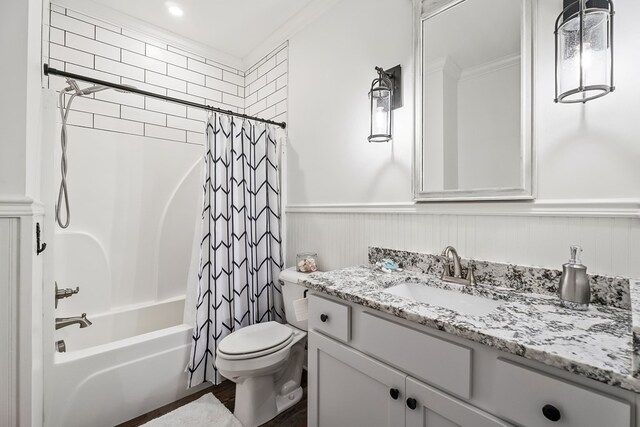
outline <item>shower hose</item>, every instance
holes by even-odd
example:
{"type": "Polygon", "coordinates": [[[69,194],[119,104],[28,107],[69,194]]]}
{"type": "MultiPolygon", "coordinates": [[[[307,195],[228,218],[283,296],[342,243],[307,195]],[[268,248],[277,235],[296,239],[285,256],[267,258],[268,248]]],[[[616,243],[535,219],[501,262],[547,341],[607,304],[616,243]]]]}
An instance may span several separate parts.
{"type": "Polygon", "coordinates": [[[77,93],[72,93],[65,107],[64,98],[65,94],[74,90],[71,86],[60,91],[59,100],[61,119],[62,124],[61,129],[61,179],[57,202],[55,208],[55,218],[58,225],[64,229],[69,226],[70,216],[69,201],[66,176],[67,172],[67,120],[69,113],[71,104],[77,93]]]}

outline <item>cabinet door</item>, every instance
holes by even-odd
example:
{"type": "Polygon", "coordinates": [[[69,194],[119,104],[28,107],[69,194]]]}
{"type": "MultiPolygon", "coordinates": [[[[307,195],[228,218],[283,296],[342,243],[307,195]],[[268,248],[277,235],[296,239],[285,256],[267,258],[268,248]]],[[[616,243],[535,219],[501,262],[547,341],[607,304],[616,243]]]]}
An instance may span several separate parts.
{"type": "Polygon", "coordinates": [[[544,427],[551,426],[574,427],[629,427],[632,422],[632,408],[629,402],[591,390],[587,388],[517,364],[505,359],[498,359],[494,376],[495,409],[498,414],[519,424],[529,427],[544,427]]]}
{"type": "Polygon", "coordinates": [[[406,381],[406,427],[506,427],[511,425],[483,411],[412,378],[408,377],[406,381]]]}
{"type": "Polygon", "coordinates": [[[312,331],[309,334],[309,404],[308,423],[310,427],[362,426],[373,427],[399,427],[405,424],[404,394],[405,375],[346,346],[312,331]]]}

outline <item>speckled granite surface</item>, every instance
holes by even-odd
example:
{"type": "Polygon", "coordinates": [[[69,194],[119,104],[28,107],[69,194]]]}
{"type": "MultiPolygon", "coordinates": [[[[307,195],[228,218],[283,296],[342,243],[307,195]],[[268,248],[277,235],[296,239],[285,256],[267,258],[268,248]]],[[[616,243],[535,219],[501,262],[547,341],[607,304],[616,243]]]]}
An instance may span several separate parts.
{"type": "Polygon", "coordinates": [[[518,292],[508,288],[482,285],[467,287],[443,282],[436,276],[413,271],[381,273],[368,266],[357,266],[329,272],[309,274],[301,284],[311,289],[368,307],[492,347],[608,384],[640,393],[640,380],[633,377],[632,372],[633,347],[632,342],[632,314],[631,310],[606,305],[594,304],[585,312],[569,310],[560,306],[555,296],[518,292]],[[413,301],[382,292],[387,288],[403,282],[411,282],[504,301],[502,305],[487,315],[473,316],[440,307],[413,301]]]}
{"type": "Polygon", "coordinates": [[[631,311],[632,315],[632,334],[633,354],[632,375],[636,378],[640,378],[640,281],[633,281],[630,286],[631,311]]]}
{"type": "MultiPolygon", "coordinates": [[[[520,292],[528,292],[553,296],[557,295],[559,281],[562,274],[561,270],[484,261],[473,260],[474,272],[477,282],[486,285],[507,287],[520,292]]],[[[630,287],[628,278],[614,277],[589,274],[591,289],[591,303],[600,304],[629,309],[630,305],[630,287]]],[[[441,276],[443,267],[443,260],[434,255],[374,247],[369,247],[369,262],[373,264],[383,258],[390,258],[399,263],[408,270],[441,276]]],[[[461,262],[465,276],[470,260],[462,258],[461,262]]]]}

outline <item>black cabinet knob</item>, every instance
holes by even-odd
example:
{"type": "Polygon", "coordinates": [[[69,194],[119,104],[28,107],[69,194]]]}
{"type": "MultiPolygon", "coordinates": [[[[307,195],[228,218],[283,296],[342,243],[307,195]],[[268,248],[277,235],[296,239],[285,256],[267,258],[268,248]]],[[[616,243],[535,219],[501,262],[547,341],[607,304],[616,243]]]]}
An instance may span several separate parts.
{"type": "Polygon", "coordinates": [[[391,388],[389,391],[390,395],[392,398],[392,399],[397,400],[399,396],[399,390],[395,388],[391,388]]]}
{"type": "Polygon", "coordinates": [[[408,398],[406,401],[407,406],[412,410],[415,410],[417,406],[417,402],[416,399],[412,398],[408,398]]]}
{"type": "Polygon", "coordinates": [[[559,410],[554,406],[549,404],[547,404],[542,408],[542,412],[545,417],[549,420],[553,422],[559,421],[561,418],[561,414],[559,410]]]}
{"type": "Polygon", "coordinates": [[[322,322],[326,322],[328,319],[328,315],[324,314],[322,314],[321,313],[320,318],[322,322]]]}

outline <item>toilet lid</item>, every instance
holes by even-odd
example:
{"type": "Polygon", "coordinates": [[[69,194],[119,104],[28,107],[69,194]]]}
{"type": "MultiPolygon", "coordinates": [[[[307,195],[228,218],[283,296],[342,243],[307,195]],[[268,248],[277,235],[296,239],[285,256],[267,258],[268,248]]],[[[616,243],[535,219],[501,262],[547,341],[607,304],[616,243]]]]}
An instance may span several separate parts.
{"type": "Polygon", "coordinates": [[[220,343],[217,350],[221,353],[232,355],[247,355],[260,352],[264,354],[266,350],[272,349],[275,350],[282,347],[282,345],[291,341],[293,333],[293,329],[274,321],[248,326],[234,332],[224,338],[220,343]]]}

